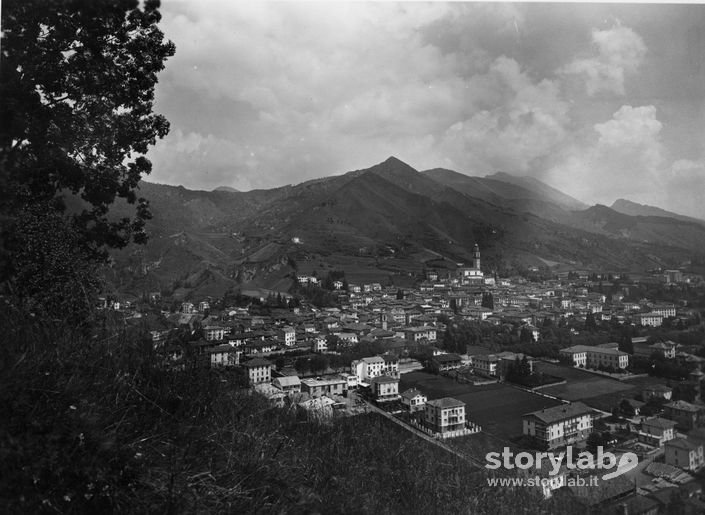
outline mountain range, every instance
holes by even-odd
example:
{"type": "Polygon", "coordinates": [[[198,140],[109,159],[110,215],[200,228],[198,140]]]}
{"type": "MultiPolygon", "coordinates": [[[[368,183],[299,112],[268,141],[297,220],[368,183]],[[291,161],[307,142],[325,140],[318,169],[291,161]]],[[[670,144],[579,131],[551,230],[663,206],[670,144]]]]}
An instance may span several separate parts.
{"type": "MultiPolygon", "coordinates": [[[[145,246],[132,246],[114,253],[112,280],[116,289],[132,293],[167,290],[177,295],[218,296],[228,289],[288,291],[297,273],[325,275],[329,270],[343,270],[349,281],[373,281],[400,286],[409,285],[424,268],[452,269],[469,262],[475,242],[481,247],[484,271],[502,274],[529,266],[620,271],[641,271],[657,267],[677,267],[705,253],[705,222],[622,200],[611,206],[589,206],[535,179],[499,173],[485,177],[473,177],[445,169],[418,171],[394,157],[369,168],[273,189],[240,192],[221,187],[213,191],[195,191],[180,187],[141,182],[141,195],[150,201],[153,217],[148,226],[151,241],[145,246]]],[[[129,214],[125,206],[115,206],[115,213],[122,216],[129,214]]]]}

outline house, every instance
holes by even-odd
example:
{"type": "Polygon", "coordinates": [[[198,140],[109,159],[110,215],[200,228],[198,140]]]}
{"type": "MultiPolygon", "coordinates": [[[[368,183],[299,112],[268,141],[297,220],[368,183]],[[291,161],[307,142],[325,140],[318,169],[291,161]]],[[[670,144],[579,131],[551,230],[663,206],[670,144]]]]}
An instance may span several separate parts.
{"type": "Polygon", "coordinates": [[[664,318],[675,317],[676,315],[676,310],[675,305],[671,304],[659,304],[651,306],[651,313],[658,315],[660,315],[664,318]]]}
{"type": "Polygon", "coordinates": [[[239,361],[241,352],[234,347],[226,343],[218,346],[206,349],[205,352],[209,357],[211,367],[222,367],[235,366],[239,364],[239,361]]]}
{"type": "Polygon", "coordinates": [[[385,360],[380,356],[373,357],[366,357],[352,362],[351,367],[351,373],[357,375],[358,384],[361,383],[367,382],[371,379],[378,376],[383,375],[384,371],[387,366],[385,360]]]}
{"type": "Polygon", "coordinates": [[[419,412],[424,410],[425,403],[427,402],[427,396],[415,388],[411,388],[401,393],[401,402],[409,411],[411,413],[419,412]]]}
{"type": "Polygon", "coordinates": [[[676,422],[678,427],[688,430],[692,429],[698,426],[701,420],[703,414],[704,408],[699,405],[692,404],[682,400],[678,400],[664,405],[664,417],[665,417],[676,422]]]}
{"type": "Polygon", "coordinates": [[[670,340],[665,342],[656,342],[650,346],[652,351],[661,353],[666,359],[674,359],[676,355],[676,344],[670,340]]]}
{"type": "Polygon", "coordinates": [[[664,452],[666,464],[690,471],[697,471],[705,464],[705,460],[703,452],[703,444],[687,438],[676,438],[664,444],[664,452]]]}
{"type": "Polygon", "coordinates": [[[648,313],[641,313],[633,315],[633,319],[636,324],[644,326],[659,327],[663,324],[663,315],[652,312],[648,313]]]}
{"type": "Polygon", "coordinates": [[[383,374],[393,377],[399,377],[399,359],[395,356],[391,354],[386,354],[382,356],[384,361],[384,365],[382,371],[383,374]]]}
{"type": "Polygon", "coordinates": [[[520,353],[514,353],[509,351],[505,351],[494,355],[498,358],[497,365],[497,377],[505,378],[511,367],[517,363],[517,360],[522,361],[525,359],[530,373],[533,373],[534,369],[534,361],[533,357],[520,353]]]}
{"type": "Polygon", "coordinates": [[[649,357],[656,352],[661,354],[668,359],[672,359],[676,357],[676,343],[668,341],[670,342],[658,342],[651,344],[644,343],[634,344],[634,355],[637,356],[649,357]]]}
{"type": "Polygon", "coordinates": [[[456,399],[448,397],[444,398],[427,401],[424,407],[424,425],[432,431],[443,434],[450,431],[454,431],[464,429],[466,424],[465,403],[456,399]]]}
{"type": "Polygon", "coordinates": [[[667,442],[674,439],[675,435],[674,428],[676,424],[675,422],[662,418],[657,417],[650,419],[644,420],[641,425],[641,429],[638,434],[638,440],[646,443],[655,447],[661,447],[667,442]]]}
{"type": "Polygon", "coordinates": [[[247,370],[249,382],[252,385],[271,382],[271,377],[272,363],[266,359],[260,358],[254,358],[241,364],[247,370]]]}
{"type": "Polygon", "coordinates": [[[348,380],[339,376],[327,376],[324,378],[320,377],[314,378],[306,378],[301,380],[301,391],[307,393],[314,398],[323,396],[338,395],[344,395],[347,390],[348,380]]]}
{"type": "Polygon", "coordinates": [[[462,358],[456,354],[450,353],[448,354],[441,354],[433,357],[431,361],[432,363],[432,367],[440,372],[460,368],[462,365],[462,358]]]}
{"type": "Polygon", "coordinates": [[[301,382],[298,376],[283,376],[275,378],[272,382],[273,385],[281,390],[286,393],[297,393],[301,392],[301,382]]]}
{"type": "Polygon", "coordinates": [[[462,311],[462,314],[467,317],[471,319],[479,320],[483,321],[493,314],[493,310],[489,308],[482,306],[473,306],[475,305],[464,308],[462,311]]]}
{"type": "Polygon", "coordinates": [[[220,341],[224,339],[227,332],[229,332],[229,329],[221,326],[213,326],[209,325],[203,328],[204,336],[207,341],[220,341]]]}
{"type": "Polygon", "coordinates": [[[384,375],[373,378],[370,382],[371,390],[375,400],[378,402],[387,402],[397,400],[400,398],[398,388],[400,379],[384,375]]]}
{"type": "Polygon", "coordinates": [[[657,384],[645,387],[642,391],[642,395],[643,399],[647,402],[653,398],[666,400],[670,400],[672,397],[672,388],[661,384],[657,384]]]}
{"type": "Polygon", "coordinates": [[[326,352],[328,349],[328,344],[326,338],[322,336],[312,339],[312,352],[326,352]]]}
{"type": "Polygon", "coordinates": [[[497,377],[497,366],[500,358],[493,354],[487,354],[485,355],[476,355],[472,356],[473,372],[489,377],[497,377]]]}
{"type": "Polygon", "coordinates": [[[293,327],[289,326],[284,326],[278,333],[279,340],[283,342],[285,346],[290,347],[296,344],[296,333],[293,327]]]}
{"type": "Polygon", "coordinates": [[[403,329],[404,337],[407,341],[416,342],[423,340],[432,341],[436,341],[437,335],[435,327],[425,326],[420,327],[408,327],[403,329]]]}
{"type": "Polygon", "coordinates": [[[585,441],[593,429],[593,410],[581,402],[561,405],[529,413],[522,416],[523,428],[523,434],[532,437],[543,447],[550,449],[585,441]]]}
{"type": "Polygon", "coordinates": [[[347,381],[347,388],[348,390],[357,389],[358,385],[358,380],[356,375],[354,374],[345,373],[341,373],[340,376],[347,381]]]}
{"type": "Polygon", "coordinates": [[[337,334],[338,337],[343,344],[349,346],[356,345],[359,341],[358,334],[351,332],[347,331],[345,332],[341,332],[337,334]]]}

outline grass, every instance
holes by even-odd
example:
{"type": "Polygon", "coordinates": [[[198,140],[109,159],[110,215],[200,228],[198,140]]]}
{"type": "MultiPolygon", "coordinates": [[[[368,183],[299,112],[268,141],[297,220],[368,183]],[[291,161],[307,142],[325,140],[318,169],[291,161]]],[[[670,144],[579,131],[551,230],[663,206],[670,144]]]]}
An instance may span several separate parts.
{"type": "Polygon", "coordinates": [[[412,372],[401,376],[400,391],[412,387],[416,387],[427,395],[430,400],[448,396],[466,402],[466,415],[469,420],[479,424],[484,431],[504,440],[510,440],[522,434],[522,415],[537,410],[562,404],[561,402],[502,383],[482,386],[475,386],[457,383],[448,378],[423,372],[412,372]]]}
{"type": "Polygon", "coordinates": [[[583,400],[590,404],[589,401],[592,397],[607,395],[617,395],[631,389],[629,385],[618,380],[600,376],[572,368],[548,363],[541,362],[536,364],[536,369],[544,373],[562,376],[567,379],[567,383],[559,385],[542,388],[541,391],[547,394],[556,396],[563,399],[571,401],[583,400]]]}

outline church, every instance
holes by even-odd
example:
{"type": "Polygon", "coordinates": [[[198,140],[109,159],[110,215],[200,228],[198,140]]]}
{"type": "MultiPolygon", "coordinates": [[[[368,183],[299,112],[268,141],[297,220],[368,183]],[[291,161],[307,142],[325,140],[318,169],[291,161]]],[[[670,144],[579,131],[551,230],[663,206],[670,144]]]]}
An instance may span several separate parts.
{"type": "Polygon", "coordinates": [[[474,244],[472,267],[462,267],[458,268],[461,284],[468,285],[479,285],[483,283],[484,279],[484,275],[481,269],[480,251],[478,244],[474,244]]]}

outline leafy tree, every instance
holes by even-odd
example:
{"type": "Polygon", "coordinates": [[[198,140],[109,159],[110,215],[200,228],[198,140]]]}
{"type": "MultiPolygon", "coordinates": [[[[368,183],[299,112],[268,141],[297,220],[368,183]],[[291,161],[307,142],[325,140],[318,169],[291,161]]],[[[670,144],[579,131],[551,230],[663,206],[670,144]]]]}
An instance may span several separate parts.
{"type": "Polygon", "coordinates": [[[534,338],[533,331],[529,328],[527,326],[523,326],[521,330],[520,335],[520,343],[531,343],[535,341],[534,338]]]}
{"type": "Polygon", "coordinates": [[[340,338],[337,336],[333,334],[328,334],[326,337],[326,341],[328,349],[328,350],[332,351],[336,351],[338,348],[340,344],[340,338]]]}
{"type": "Polygon", "coordinates": [[[51,244],[37,249],[36,255],[22,254],[22,245],[37,232],[38,222],[29,229],[20,222],[27,216],[46,214],[45,232],[57,225],[56,215],[65,216],[66,230],[81,246],[81,256],[69,256],[61,266],[72,267],[78,258],[99,261],[107,259],[107,247],[121,248],[131,241],[146,242],[145,222],[150,216],[147,200],[137,197],[138,181],[151,171],[151,164],[144,156],[150,146],[167,134],[169,126],[165,118],[152,112],[157,73],[163,69],[165,60],[174,53],[174,45],[165,39],[157,24],[161,18],[158,1],[147,0],[140,6],[137,0],[42,2],[38,0],[9,0],[3,5],[0,95],[3,100],[0,106],[0,160],[4,172],[0,180],[0,213],[3,229],[0,239],[0,279],[11,289],[22,290],[21,276],[52,252],[51,244]],[[109,217],[109,208],[118,199],[135,207],[133,217],[109,217]]]}
{"type": "Polygon", "coordinates": [[[315,373],[324,372],[328,369],[329,363],[328,358],[324,355],[318,354],[310,358],[310,368],[311,372],[315,373]]]}
{"type": "Polygon", "coordinates": [[[482,307],[485,307],[490,309],[494,309],[494,301],[493,296],[491,292],[486,292],[482,294],[482,299],[481,303],[482,307]]]}
{"type": "Polygon", "coordinates": [[[595,317],[593,313],[588,313],[586,316],[585,325],[585,329],[586,331],[590,331],[592,332],[597,330],[597,325],[595,317]]]}
{"type": "Polygon", "coordinates": [[[634,408],[630,403],[628,399],[623,399],[619,405],[620,412],[628,416],[632,416],[636,413],[634,408]]]}
{"type": "Polygon", "coordinates": [[[306,375],[309,371],[311,369],[310,362],[309,358],[305,357],[299,357],[294,363],[294,367],[300,375],[306,375]]]}

